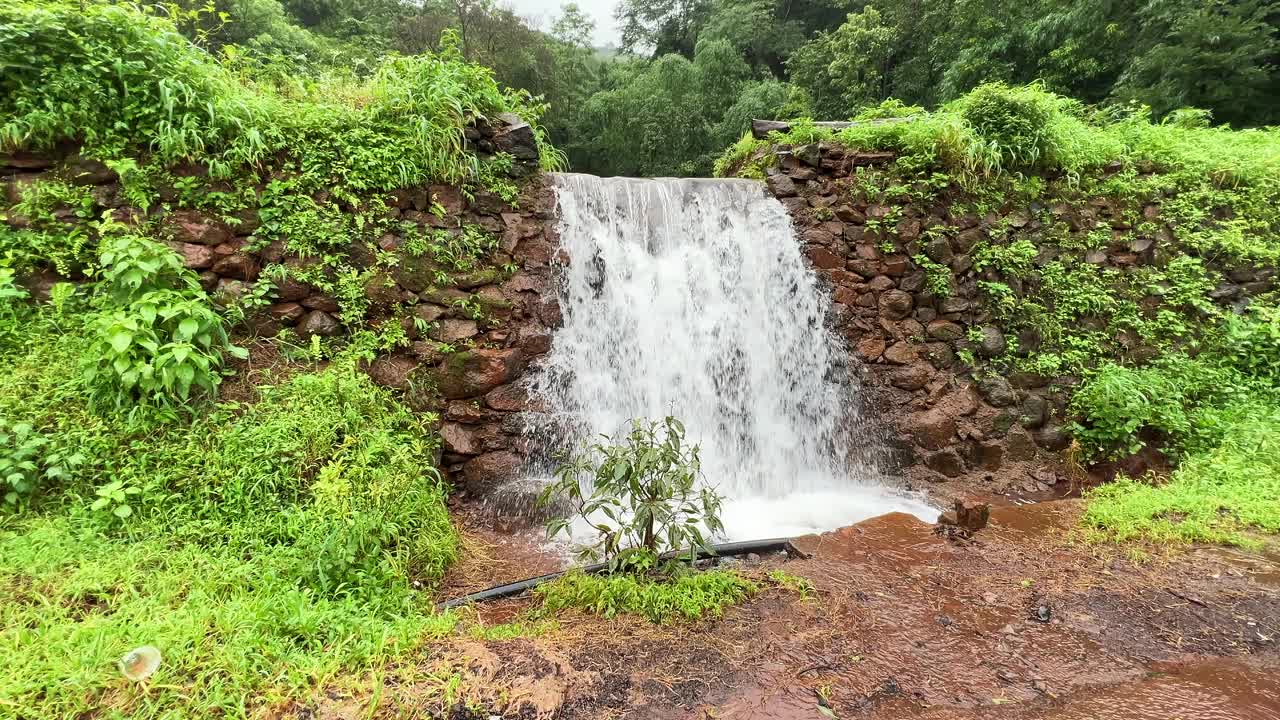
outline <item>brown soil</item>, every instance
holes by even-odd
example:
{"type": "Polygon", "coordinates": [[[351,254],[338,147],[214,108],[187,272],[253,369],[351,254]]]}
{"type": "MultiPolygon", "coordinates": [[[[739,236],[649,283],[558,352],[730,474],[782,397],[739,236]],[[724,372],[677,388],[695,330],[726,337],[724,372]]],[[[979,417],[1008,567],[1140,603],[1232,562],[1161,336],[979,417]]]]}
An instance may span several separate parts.
{"type": "MultiPolygon", "coordinates": [[[[818,593],[809,600],[775,586],[717,620],[657,626],[632,617],[608,620],[582,613],[564,613],[552,628],[519,639],[483,641],[466,628],[413,667],[400,668],[386,680],[373,717],[520,718],[1007,718],[1019,720],[1280,718],[1280,564],[1274,558],[1203,547],[1134,565],[1116,550],[1079,545],[1070,536],[1081,509],[1075,500],[993,508],[991,525],[969,541],[948,540],[912,517],[894,513],[796,543],[812,557],[794,560],[778,554],[739,567],[761,577],[773,567],[810,579],[818,593]]],[[[486,554],[463,561],[447,585],[447,595],[538,574],[560,561],[525,539],[467,527],[468,548],[495,546],[486,554]]],[[[524,598],[487,606],[463,622],[474,628],[517,619],[534,601],[524,598]]]]}

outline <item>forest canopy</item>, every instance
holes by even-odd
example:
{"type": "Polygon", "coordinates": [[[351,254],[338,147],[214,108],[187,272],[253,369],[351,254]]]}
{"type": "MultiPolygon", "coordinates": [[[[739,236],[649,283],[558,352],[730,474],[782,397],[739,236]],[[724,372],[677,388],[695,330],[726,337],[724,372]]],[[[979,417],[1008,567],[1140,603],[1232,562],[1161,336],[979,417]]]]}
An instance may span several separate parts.
{"type": "Polygon", "coordinates": [[[181,0],[177,3],[146,3],[173,17],[182,31],[240,73],[299,92],[315,79],[333,75],[362,77],[374,73],[385,56],[440,51],[445,37],[456,37],[466,60],[492,68],[498,83],[539,96],[551,107],[544,121],[554,143],[568,152],[573,169],[601,174],[662,175],[708,174],[714,157],[742,133],[751,117],[846,119],[889,98],[932,109],[986,82],[1042,83],[1046,89],[1104,109],[1147,105],[1156,121],[1183,107],[1205,110],[1213,123],[1252,128],[1280,123],[1280,2],[1269,0],[1152,0],[1135,4],[1107,0],[1003,2],[981,0],[621,0],[615,10],[622,40],[619,48],[592,48],[593,20],[575,3],[565,3],[557,15],[538,24],[496,0],[181,0]]]}

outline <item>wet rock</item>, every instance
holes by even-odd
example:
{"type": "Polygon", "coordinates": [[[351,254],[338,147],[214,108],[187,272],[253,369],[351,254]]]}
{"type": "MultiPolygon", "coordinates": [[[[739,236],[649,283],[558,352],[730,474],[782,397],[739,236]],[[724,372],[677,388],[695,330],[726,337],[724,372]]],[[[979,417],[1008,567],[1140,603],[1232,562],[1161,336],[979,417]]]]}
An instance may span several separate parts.
{"type": "Polygon", "coordinates": [[[114,182],[118,179],[117,173],[100,161],[77,154],[66,161],[65,168],[72,183],[79,185],[101,185],[114,182]]]}
{"type": "Polygon", "coordinates": [[[195,270],[200,270],[211,268],[217,260],[217,256],[212,248],[208,246],[189,243],[176,243],[179,254],[183,257],[184,267],[195,270]]]}
{"type": "Polygon", "coordinates": [[[336,336],[342,334],[342,325],[338,320],[322,310],[313,310],[304,316],[298,326],[298,332],[302,337],[319,336],[336,336]]]}
{"type": "Polygon", "coordinates": [[[463,467],[462,475],[464,486],[468,492],[479,495],[505,482],[516,479],[520,476],[525,460],[519,455],[510,451],[497,451],[480,455],[469,461],[463,467]]]}
{"type": "Polygon", "coordinates": [[[952,261],[954,254],[950,242],[945,238],[936,238],[925,245],[925,254],[932,260],[940,264],[947,265],[952,261]]]}
{"type": "Polygon", "coordinates": [[[954,341],[964,337],[964,331],[962,327],[955,323],[943,320],[934,320],[927,325],[927,333],[929,337],[946,342],[954,341]]]}
{"type": "Polygon", "coordinates": [[[524,367],[525,356],[519,348],[501,349],[480,349],[453,354],[436,373],[437,387],[445,399],[455,399],[480,395],[515,379],[524,367]]]}
{"type": "Polygon", "coordinates": [[[886,349],[883,355],[884,359],[891,363],[901,365],[906,365],[913,362],[918,358],[914,347],[904,341],[895,343],[886,349]]]}
{"type": "Polygon", "coordinates": [[[883,317],[893,320],[899,320],[907,317],[911,312],[913,305],[913,298],[909,293],[896,289],[882,292],[879,298],[879,305],[880,313],[883,317]]]}
{"type": "Polygon", "coordinates": [[[1048,412],[1048,404],[1045,398],[1035,395],[1029,395],[1023,402],[1021,406],[1021,421],[1023,426],[1029,429],[1034,429],[1043,426],[1047,418],[1048,412]]]}
{"type": "Polygon", "coordinates": [[[326,295],[314,295],[304,298],[300,303],[305,307],[312,310],[317,310],[332,314],[340,312],[340,306],[335,299],[326,295]]]}
{"type": "Polygon", "coordinates": [[[366,369],[366,373],[374,383],[383,387],[399,390],[409,389],[409,377],[419,364],[418,360],[412,357],[401,355],[381,356],[372,361],[366,369]]]}
{"type": "Polygon", "coordinates": [[[1017,403],[1017,394],[1007,379],[999,376],[990,376],[978,382],[977,389],[986,402],[995,407],[1007,407],[1017,403]]]}
{"type": "Polygon", "coordinates": [[[815,143],[794,147],[791,151],[794,158],[814,168],[820,167],[821,161],[819,146],[815,143]]]}
{"type": "Polygon", "coordinates": [[[927,366],[920,364],[915,364],[895,370],[890,380],[891,384],[904,390],[913,391],[923,388],[927,383],[931,374],[927,366]]]}
{"type": "Polygon", "coordinates": [[[272,318],[280,322],[288,324],[292,324],[297,322],[306,314],[306,310],[298,303],[294,302],[288,302],[286,303],[281,303],[270,306],[269,311],[272,318]]]}
{"type": "Polygon", "coordinates": [[[949,478],[954,478],[964,473],[965,467],[963,459],[956,450],[948,448],[932,454],[926,457],[925,462],[927,467],[949,478]]]}
{"type": "Polygon", "coordinates": [[[235,253],[219,260],[212,266],[211,270],[218,275],[245,281],[252,281],[256,279],[260,271],[260,267],[256,259],[245,253],[235,253]]]}
{"type": "Polygon", "coordinates": [[[996,357],[1003,354],[1007,348],[1007,342],[1005,337],[999,328],[992,326],[982,326],[979,331],[981,336],[977,344],[977,352],[986,358],[996,357]]]}
{"type": "Polygon", "coordinates": [[[809,259],[815,268],[828,270],[844,268],[845,263],[844,259],[840,256],[823,247],[810,247],[805,250],[806,255],[809,259]]]}
{"type": "Polygon", "coordinates": [[[989,521],[990,505],[983,503],[966,503],[962,500],[954,500],[953,509],[941,514],[938,519],[938,524],[945,525],[953,525],[964,529],[970,532],[976,532],[986,527],[989,521]]]}
{"type": "Polygon", "coordinates": [[[444,422],[441,426],[439,431],[444,450],[448,452],[463,455],[476,455],[480,453],[483,447],[474,430],[456,422],[444,422]]]}
{"type": "Polygon", "coordinates": [[[1035,442],[1041,447],[1048,451],[1057,452],[1063,450],[1069,446],[1071,442],[1071,437],[1064,427],[1059,425],[1046,425],[1034,434],[1035,442]]]}
{"type": "Polygon", "coordinates": [[[529,163],[534,163],[539,159],[539,155],[535,135],[530,125],[512,114],[506,114],[502,116],[508,123],[493,135],[492,141],[495,148],[500,151],[508,153],[517,160],[529,163]]]}
{"type": "Polygon", "coordinates": [[[857,354],[865,361],[874,361],[882,357],[886,349],[886,342],[884,338],[878,337],[867,337],[857,342],[856,350],[857,354]]]}
{"type": "Polygon", "coordinates": [[[219,219],[199,211],[191,210],[177,210],[163,220],[163,227],[167,233],[177,241],[194,244],[212,246],[220,245],[232,240],[234,236],[228,226],[219,219]]]}
{"type": "Polygon", "coordinates": [[[438,321],[436,325],[429,333],[429,337],[441,342],[452,343],[475,336],[480,332],[476,321],[465,319],[443,319],[438,321]]]}
{"type": "Polygon", "coordinates": [[[926,449],[937,450],[944,448],[952,441],[956,432],[956,425],[955,420],[938,408],[914,414],[907,419],[905,424],[908,432],[916,444],[926,449]]]}
{"type": "Polygon", "coordinates": [[[769,174],[766,178],[766,184],[769,190],[774,196],[780,198],[797,196],[797,191],[794,182],[784,174],[775,172],[769,174]]]}

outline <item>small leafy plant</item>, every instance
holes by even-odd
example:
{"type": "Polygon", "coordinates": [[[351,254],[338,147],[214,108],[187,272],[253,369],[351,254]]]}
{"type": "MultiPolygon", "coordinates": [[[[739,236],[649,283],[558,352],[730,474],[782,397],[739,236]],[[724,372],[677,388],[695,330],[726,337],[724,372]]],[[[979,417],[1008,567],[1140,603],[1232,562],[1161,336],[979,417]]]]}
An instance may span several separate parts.
{"type": "MultiPolygon", "coordinates": [[[[584,548],[582,554],[585,559],[606,558],[612,569],[647,570],[655,567],[664,552],[686,553],[691,561],[699,548],[705,548],[709,537],[724,530],[719,515],[722,498],[714,489],[698,482],[700,475],[699,447],[685,445],[685,428],[679,420],[669,416],[661,421],[633,420],[630,432],[585,447],[581,452],[567,456],[556,472],[556,481],[547,487],[539,501],[544,505],[557,495],[569,498],[577,512],[599,535],[595,543],[584,548]]],[[[547,524],[550,536],[569,532],[570,519],[557,517],[547,524]]]]}
{"type": "Polygon", "coordinates": [[[69,479],[75,467],[84,462],[83,455],[61,450],[55,442],[38,431],[29,423],[12,423],[0,417],[0,489],[3,493],[4,505],[13,508],[21,508],[43,481],[64,481],[69,479]]]}

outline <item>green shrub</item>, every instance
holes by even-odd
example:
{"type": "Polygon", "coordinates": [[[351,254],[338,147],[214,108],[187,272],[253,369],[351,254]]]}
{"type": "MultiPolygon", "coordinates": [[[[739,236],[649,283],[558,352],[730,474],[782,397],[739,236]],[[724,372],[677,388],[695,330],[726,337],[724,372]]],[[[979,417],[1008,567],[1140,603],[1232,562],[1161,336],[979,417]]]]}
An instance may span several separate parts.
{"type": "Polygon", "coordinates": [[[203,296],[195,296],[172,290],[154,290],[120,308],[104,311],[91,316],[88,327],[95,340],[87,350],[83,378],[94,406],[101,409],[127,410],[140,405],[171,411],[187,403],[196,391],[211,397],[221,381],[221,365],[224,351],[242,357],[245,352],[231,345],[222,319],[203,296]]]}
{"type": "MultiPolygon", "coordinates": [[[[68,139],[82,140],[86,154],[115,161],[146,150],[162,165],[183,161],[203,161],[214,176],[224,178],[275,160],[280,153],[291,154],[290,169],[301,171],[308,192],[326,188],[344,199],[363,192],[413,186],[431,180],[458,182],[475,178],[479,169],[473,156],[463,150],[463,128],[473,120],[512,111],[535,123],[542,109],[524,95],[502,92],[487,69],[463,61],[455,40],[445,42],[441,53],[387,59],[364,86],[317,87],[297,98],[278,95],[264,87],[249,87],[177,32],[171,22],[132,5],[60,0],[51,3],[11,2],[0,13],[0,65],[8,69],[0,80],[0,147],[48,148],[68,139]]],[[[547,146],[543,159],[555,164],[561,156],[547,146]]]]}
{"type": "Polygon", "coordinates": [[[979,85],[956,104],[957,109],[967,125],[972,128],[1001,168],[1030,168],[1049,163],[1053,156],[1051,121],[1060,108],[1051,101],[1052,96],[1036,88],[1013,88],[1001,83],[979,85]]]}
{"type": "Polygon", "coordinates": [[[545,611],[554,612],[568,608],[576,608],[611,618],[621,613],[641,615],[656,623],[668,622],[676,618],[696,620],[708,615],[721,617],[725,608],[734,605],[759,591],[757,584],[732,571],[710,571],[682,574],[674,578],[655,579],[629,574],[601,576],[572,572],[553,582],[538,586],[534,592],[541,597],[545,611]]]}

